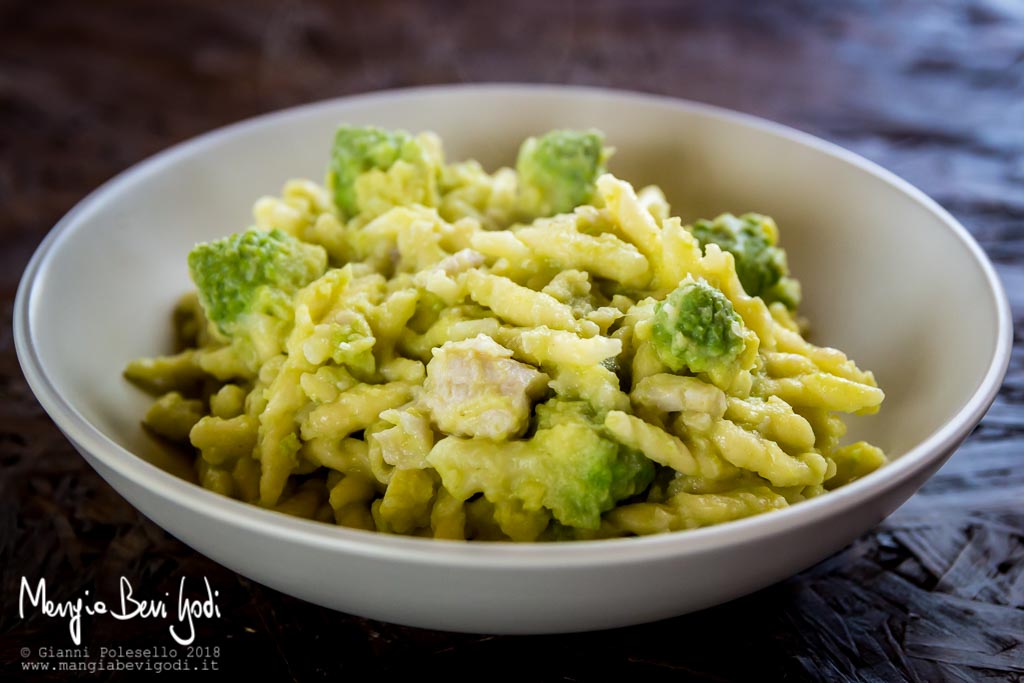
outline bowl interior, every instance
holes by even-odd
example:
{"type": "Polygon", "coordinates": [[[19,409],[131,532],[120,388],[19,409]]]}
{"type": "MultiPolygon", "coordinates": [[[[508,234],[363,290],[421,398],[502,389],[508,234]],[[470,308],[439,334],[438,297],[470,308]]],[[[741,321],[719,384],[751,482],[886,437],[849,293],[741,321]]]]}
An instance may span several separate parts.
{"type": "Polygon", "coordinates": [[[980,384],[997,348],[999,304],[972,249],[921,196],[842,152],[791,131],[711,109],[652,98],[589,90],[499,87],[407,91],[325,103],[263,118],[203,137],[168,152],[115,180],[72,216],[44,263],[29,302],[30,333],[40,362],[58,393],[95,428],[128,450],[171,467],[164,454],[138,425],[151,400],[121,378],[127,360],[170,350],[170,308],[190,288],[185,257],[195,242],[227,235],[249,225],[252,202],[294,177],[322,178],[334,127],[340,122],[436,131],[444,140],[448,159],[477,158],[487,169],[513,163],[518,143],[526,136],[557,127],[597,127],[617,149],[609,169],[639,186],[657,182],[683,219],[756,210],[776,217],[794,274],[801,280],[814,342],[841,347],[863,367],[873,370],[887,397],[879,415],[851,421],[851,437],[870,439],[896,458],[951,420],[980,384]]]}

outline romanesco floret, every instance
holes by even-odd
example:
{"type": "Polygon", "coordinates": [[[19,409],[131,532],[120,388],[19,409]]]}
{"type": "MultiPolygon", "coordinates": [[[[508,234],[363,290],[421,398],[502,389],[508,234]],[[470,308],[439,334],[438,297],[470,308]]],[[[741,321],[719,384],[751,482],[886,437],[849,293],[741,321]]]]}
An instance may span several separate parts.
{"type": "Polygon", "coordinates": [[[695,280],[689,277],[662,301],[656,305],[652,328],[652,342],[659,359],[674,372],[688,370],[693,373],[724,374],[744,349],[743,324],[728,298],[719,290],[702,279],[695,280]]]}
{"type": "Polygon", "coordinates": [[[601,514],[615,506],[618,501],[644,491],[654,477],[654,464],[640,452],[623,447],[604,437],[595,425],[593,409],[584,403],[553,400],[547,405],[538,406],[539,427],[533,436],[526,441],[494,442],[478,439],[446,438],[436,445],[427,460],[440,474],[446,488],[464,499],[481,492],[491,503],[515,499],[528,511],[546,508],[560,524],[583,529],[597,529],[600,525],[601,514]]]}
{"type": "Polygon", "coordinates": [[[198,289],[200,301],[208,319],[215,323],[222,333],[231,336],[240,320],[249,312],[276,313],[289,304],[292,294],[324,273],[328,257],[322,247],[302,242],[280,230],[266,231],[250,229],[213,242],[199,244],[189,253],[188,262],[191,276],[198,289]]]}
{"type": "Polygon", "coordinates": [[[776,245],[777,229],[771,218],[759,214],[749,213],[739,217],[729,214],[723,214],[711,221],[700,219],[689,229],[703,247],[712,242],[734,256],[737,275],[747,294],[760,297],[768,303],[780,301],[789,308],[796,308],[799,303],[800,293],[798,282],[790,278],[785,251],[776,245]]]}
{"type": "Polygon", "coordinates": [[[426,165],[427,154],[416,139],[404,130],[389,131],[370,126],[361,127],[341,126],[336,133],[328,171],[328,186],[332,189],[336,206],[348,218],[361,212],[355,183],[360,175],[374,169],[386,171],[400,159],[415,165],[426,165]]]}
{"type": "Polygon", "coordinates": [[[545,216],[570,212],[577,206],[588,203],[591,199],[597,177],[603,173],[609,150],[603,146],[603,135],[596,131],[554,130],[538,138],[531,137],[524,141],[520,148],[516,165],[520,183],[522,208],[525,214],[533,216],[545,216]]]}

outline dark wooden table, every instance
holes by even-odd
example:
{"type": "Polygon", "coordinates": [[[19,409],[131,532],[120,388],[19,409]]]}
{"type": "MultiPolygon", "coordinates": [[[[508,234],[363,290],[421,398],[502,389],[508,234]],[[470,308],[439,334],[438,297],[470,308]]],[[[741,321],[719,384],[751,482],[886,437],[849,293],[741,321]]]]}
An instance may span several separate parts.
{"type": "MultiPolygon", "coordinates": [[[[0,632],[3,678],[60,679],[61,674],[21,672],[21,649],[69,645],[65,620],[17,616],[20,577],[47,578],[51,598],[72,599],[87,590],[116,596],[118,577],[127,576],[140,594],[174,591],[181,576],[207,577],[221,592],[222,618],[201,629],[197,643],[221,647],[220,669],[265,680],[362,680],[364,675],[549,680],[668,678],[715,680],[987,681],[1024,679],[1024,354],[1018,344],[1004,389],[980,427],[940,473],[884,524],[832,558],[788,581],[726,605],[666,622],[604,633],[522,638],[457,635],[423,631],[351,617],[299,601],[236,576],[164,533],[116,495],[69,446],[30,395],[15,360],[9,322],[15,288],[26,261],[51,226],[84,195],[115,173],[168,145],[229,122],[285,106],[368,90],[432,83],[487,80],[563,82],[630,88],[706,101],[784,122],[842,144],[904,176],[958,215],[995,262],[1012,300],[1018,333],[1024,316],[1024,4],[1013,0],[853,0],[845,2],[570,2],[551,0],[524,3],[446,2],[335,3],[294,0],[49,2],[0,0],[0,313],[0,632]]],[[[86,618],[83,624],[88,644],[144,647],[167,642],[166,623],[86,618]]]]}

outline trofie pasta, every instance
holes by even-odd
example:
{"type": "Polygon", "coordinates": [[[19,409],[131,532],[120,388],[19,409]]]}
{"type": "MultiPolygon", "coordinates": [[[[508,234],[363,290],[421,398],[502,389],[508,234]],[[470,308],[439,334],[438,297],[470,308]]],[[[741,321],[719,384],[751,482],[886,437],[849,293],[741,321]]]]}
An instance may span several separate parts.
{"type": "Polygon", "coordinates": [[[192,450],[199,484],[225,495],[295,515],[362,529],[449,539],[536,541],[593,539],[691,529],[778,509],[827,492],[873,471],[886,461],[881,450],[862,441],[841,446],[845,428],[839,413],[876,413],[884,397],[873,377],[836,349],[815,346],[804,339],[798,282],[790,276],[775,222],[763,214],[725,215],[683,226],[657,187],[637,189],[604,170],[610,151],[597,131],[553,131],[523,143],[515,167],[488,173],[474,161],[446,163],[438,136],[344,126],[337,131],[325,186],[304,179],[286,182],[281,196],[258,199],[251,229],[194,248],[187,261],[197,291],[184,296],[173,313],[179,352],[129,363],[125,376],[157,396],[143,422],[154,435],[192,450]]]}

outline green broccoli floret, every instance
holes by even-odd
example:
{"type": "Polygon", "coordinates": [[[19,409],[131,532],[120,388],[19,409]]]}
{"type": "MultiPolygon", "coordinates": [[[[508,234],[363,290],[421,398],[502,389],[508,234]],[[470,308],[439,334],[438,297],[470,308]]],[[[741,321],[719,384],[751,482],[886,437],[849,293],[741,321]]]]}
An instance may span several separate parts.
{"type": "Polygon", "coordinates": [[[429,462],[438,471],[445,485],[455,496],[466,498],[481,492],[491,502],[515,499],[527,510],[549,509],[555,520],[564,525],[584,529],[597,529],[600,525],[601,514],[615,506],[618,501],[641,492],[647,488],[654,476],[654,464],[638,451],[622,447],[602,435],[599,427],[595,426],[593,409],[583,402],[567,402],[554,400],[538,408],[539,428],[529,440],[495,443],[481,439],[464,439],[449,437],[437,444],[429,456],[429,462]]]}
{"type": "Polygon", "coordinates": [[[356,180],[362,174],[375,169],[386,171],[397,161],[402,160],[415,164],[425,163],[427,155],[415,138],[405,131],[400,130],[390,131],[370,126],[363,127],[341,126],[336,133],[328,171],[328,185],[333,190],[335,203],[345,216],[352,217],[360,212],[356,188],[356,180]]]}
{"type": "Polygon", "coordinates": [[[743,322],[726,296],[702,279],[688,278],[655,307],[652,329],[652,342],[659,359],[674,372],[688,370],[693,373],[708,373],[716,377],[723,377],[744,349],[743,322]]]}
{"type": "Polygon", "coordinates": [[[571,212],[575,207],[590,202],[593,193],[596,179],[603,173],[609,150],[603,146],[603,135],[596,131],[554,130],[538,138],[527,138],[520,148],[517,161],[517,168],[522,194],[521,200],[525,214],[536,216],[543,216],[571,212]]]}
{"type": "Polygon", "coordinates": [[[580,422],[567,422],[538,431],[531,440],[540,455],[531,461],[529,467],[541,481],[548,485],[543,505],[551,510],[554,518],[565,525],[593,530],[599,527],[601,513],[614,507],[617,501],[639,493],[650,483],[654,473],[654,464],[638,451],[622,448],[614,442],[600,436],[596,430],[580,422]]]}
{"type": "Polygon", "coordinates": [[[759,214],[749,213],[737,218],[731,214],[722,214],[712,221],[699,220],[689,229],[703,247],[712,242],[734,256],[737,274],[744,289],[750,296],[759,296],[767,302],[780,301],[789,308],[794,309],[799,304],[800,292],[798,283],[790,278],[785,251],[776,245],[777,229],[771,218],[759,214]]]}
{"type": "Polygon", "coordinates": [[[250,229],[213,242],[199,244],[189,253],[188,262],[191,276],[199,291],[199,298],[208,319],[215,323],[222,333],[231,336],[240,320],[248,313],[256,311],[274,314],[290,303],[291,296],[299,289],[322,275],[326,268],[327,256],[323,247],[302,242],[280,230],[266,231],[250,229]]]}
{"type": "Polygon", "coordinates": [[[536,425],[539,430],[550,429],[559,424],[570,423],[581,423],[596,429],[602,429],[604,415],[599,416],[596,408],[588,402],[583,400],[569,400],[554,398],[536,406],[536,425]]]}

